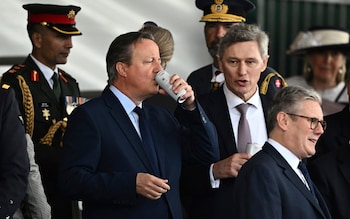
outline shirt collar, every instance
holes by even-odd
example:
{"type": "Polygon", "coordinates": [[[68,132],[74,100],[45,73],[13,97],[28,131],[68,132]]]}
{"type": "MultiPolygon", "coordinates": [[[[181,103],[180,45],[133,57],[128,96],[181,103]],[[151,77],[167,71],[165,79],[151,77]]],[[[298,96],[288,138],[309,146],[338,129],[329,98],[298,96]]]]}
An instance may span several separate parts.
{"type": "Polygon", "coordinates": [[[211,82],[219,82],[221,84],[223,83],[225,79],[224,74],[224,73],[221,72],[220,70],[221,69],[216,68],[213,64],[212,66],[212,77],[211,82]],[[218,75],[215,74],[217,70],[218,71],[219,71],[222,73],[218,75]]]}
{"type": "Polygon", "coordinates": [[[49,81],[50,81],[51,77],[52,77],[53,73],[54,72],[58,73],[58,69],[56,65],[54,70],[53,70],[47,66],[42,63],[38,60],[31,54],[30,55],[30,56],[38,67],[43,74],[46,80],[49,81]]]}
{"type": "Polygon", "coordinates": [[[298,170],[298,165],[300,161],[298,157],[293,154],[292,152],[282,145],[276,141],[270,138],[266,141],[269,143],[275,148],[288,163],[292,168],[293,169],[296,171],[298,170]]]}
{"type": "MultiPolygon", "coordinates": [[[[245,102],[239,97],[228,89],[226,83],[225,84],[224,82],[223,89],[227,103],[229,109],[235,108],[237,106],[245,102]]],[[[257,86],[256,92],[253,95],[246,103],[248,103],[250,104],[256,108],[258,108],[258,106],[261,106],[261,101],[260,96],[258,90],[259,90],[257,86]]]]}
{"type": "MultiPolygon", "coordinates": [[[[112,92],[119,100],[127,114],[131,114],[136,106],[133,101],[119,90],[119,89],[112,85],[110,85],[109,88],[112,92]]],[[[138,106],[141,108],[142,108],[142,103],[138,106]]]]}

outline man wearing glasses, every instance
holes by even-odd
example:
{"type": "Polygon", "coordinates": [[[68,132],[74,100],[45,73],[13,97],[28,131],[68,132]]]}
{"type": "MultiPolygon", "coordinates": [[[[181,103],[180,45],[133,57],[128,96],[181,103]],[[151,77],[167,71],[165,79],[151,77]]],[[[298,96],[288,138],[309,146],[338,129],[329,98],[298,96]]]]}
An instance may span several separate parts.
{"type": "Polygon", "coordinates": [[[241,169],[237,177],[233,195],[236,204],[232,206],[238,218],[251,219],[265,219],[282,218],[286,219],[305,218],[311,219],[322,218],[324,219],[331,218],[325,202],[317,188],[312,182],[302,161],[304,159],[312,156],[316,153],[315,146],[317,141],[326,128],[326,123],[323,119],[323,115],[321,105],[321,100],[316,92],[300,87],[289,86],[282,89],[276,96],[269,109],[267,123],[269,138],[261,150],[249,160],[245,164],[241,169]]]}

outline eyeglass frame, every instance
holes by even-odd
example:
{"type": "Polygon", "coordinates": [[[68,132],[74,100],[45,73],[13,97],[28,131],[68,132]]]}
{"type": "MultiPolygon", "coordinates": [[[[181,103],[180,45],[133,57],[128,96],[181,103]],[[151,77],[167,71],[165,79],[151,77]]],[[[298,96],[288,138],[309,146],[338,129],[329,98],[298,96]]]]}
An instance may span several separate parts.
{"type": "Polygon", "coordinates": [[[323,120],[320,120],[314,117],[310,117],[296,114],[291,113],[287,113],[286,111],[286,114],[291,116],[295,116],[307,119],[309,122],[310,120],[310,129],[314,130],[318,127],[319,123],[323,129],[323,131],[325,131],[327,127],[327,122],[323,120]],[[314,123],[317,122],[314,128],[312,128],[313,125],[312,124],[314,123]]]}

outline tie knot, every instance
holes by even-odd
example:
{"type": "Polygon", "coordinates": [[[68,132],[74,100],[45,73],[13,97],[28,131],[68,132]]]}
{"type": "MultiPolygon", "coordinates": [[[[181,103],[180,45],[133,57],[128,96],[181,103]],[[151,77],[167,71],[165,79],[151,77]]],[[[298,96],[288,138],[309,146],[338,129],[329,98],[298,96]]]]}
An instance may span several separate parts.
{"type": "Polygon", "coordinates": [[[51,78],[53,81],[57,81],[58,77],[58,74],[54,72],[51,78]]]}
{"type": "Polygon", "coordinates": [[[244,115],[245,115],[249,107],[249,104],[243,103],[241,104],[236,106],[236,107],[241,114],[244,115]]]}
{"type": "Polygon", "coordinates": [[[143,109],[137,106],[132,110],[137,114],[138,114],[139,117],[143,116],[144,111],[143,110],[143,109]]]}

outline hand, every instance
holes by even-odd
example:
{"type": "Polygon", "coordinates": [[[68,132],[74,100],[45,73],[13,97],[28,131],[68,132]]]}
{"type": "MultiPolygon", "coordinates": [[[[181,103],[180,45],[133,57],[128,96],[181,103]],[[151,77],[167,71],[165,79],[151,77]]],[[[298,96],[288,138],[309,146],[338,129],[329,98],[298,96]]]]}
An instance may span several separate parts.
{"type": "Polygon", "coordinates": [[[247,153],[236,153],[223,160],[217,161],[219,162],[214,163],[213,168],[213,175],[215,179],[222,179],[226,178],[237,177],[239,171],[245,162],[246,163],[251,157],[251,155],[247,153]]]}
{"type": "Polygon", "coordinates": [[[150,174],[146,173],[138,173],[136,177],[136,192],[141,195],[147,198],[154,200],[159,199],[161,196],[163,194],[170,190],[170,186],[167,184],[169,180],[159,178],[150,174]]]}
{"type": "MultiPolygon", "coordinates": [[[[180,92],[182,89],[186,90],[186,93],[181,97],[186,100],[185,101],[183,104],[184,107],[188,110],[193,110],[196,108],[195,101],[194,103],[195,98],[194,93],[191,86],[183,79],[179,76],[180,75],[175,74],[173,75],[172,75],[169,81],[172,85],[172,89],[176,94],[180,92]]],[[[166,91],[162,89],[160,89],[159,92],[161,94],[166,94],[166,91]]]]}

